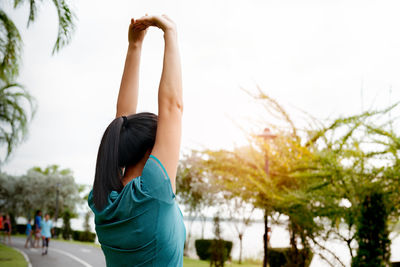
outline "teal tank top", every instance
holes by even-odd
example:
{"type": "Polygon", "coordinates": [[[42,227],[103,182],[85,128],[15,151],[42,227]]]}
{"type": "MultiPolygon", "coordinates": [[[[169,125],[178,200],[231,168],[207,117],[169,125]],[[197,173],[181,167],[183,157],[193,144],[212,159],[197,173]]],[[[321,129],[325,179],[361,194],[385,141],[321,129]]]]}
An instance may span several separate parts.
{"type": "Polygon", "coordinates": [[[94,206],[92,192],[89,193],[88,203],[95,215],[95,227],[97,235],[106,259],[107,267],[122,266],[155,266],[159,267],[166,266],[176,267],[183,266],[183,252],[186,235],[186,231],[183,221],[183,216],[176,202],[168,174],[160,161],[151,154],[145,165],[141,176],[127,183],[121,192],[111,191],[108,204],[102,211],[97,211],[94,206]]]}

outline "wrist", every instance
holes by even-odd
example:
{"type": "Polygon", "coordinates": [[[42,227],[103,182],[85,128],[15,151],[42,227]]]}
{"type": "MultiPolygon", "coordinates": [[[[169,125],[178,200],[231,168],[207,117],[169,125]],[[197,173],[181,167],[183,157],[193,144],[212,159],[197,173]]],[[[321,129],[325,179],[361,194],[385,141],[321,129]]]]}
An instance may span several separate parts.
{"type": "Polygon", "coordinates": [[[168,28],[164,30],[164,38],[171,37],[175,38],[177,37],[177,33],[176,29],[172,28],[168,28]]]}
{"type": "Polygon", "coordinates": [[[128,49],[130,50],[137,49],[141,49],[143,42],[141,41],[137,41],[133,42],[129,42],[128,49]]]}

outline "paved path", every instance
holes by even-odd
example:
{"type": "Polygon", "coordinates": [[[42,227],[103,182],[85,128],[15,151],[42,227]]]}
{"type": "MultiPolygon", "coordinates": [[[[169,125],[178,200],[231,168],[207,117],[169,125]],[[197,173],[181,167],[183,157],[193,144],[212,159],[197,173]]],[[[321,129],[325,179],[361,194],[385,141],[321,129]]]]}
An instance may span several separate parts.
{"type": "Polygon", "coordinates": [[[106,266],[104,256],[100,248],[95,247],[88,245],[84,245],[64,242],[60,241],[50,240],[48,254],[43,256],[41,254],[41,248],[24,248],[25,240],[24,238],[12,237],[12,246],[26,253],[33,267],[55,267],[53,266],[62,267],[99,267],[106,266]]]}

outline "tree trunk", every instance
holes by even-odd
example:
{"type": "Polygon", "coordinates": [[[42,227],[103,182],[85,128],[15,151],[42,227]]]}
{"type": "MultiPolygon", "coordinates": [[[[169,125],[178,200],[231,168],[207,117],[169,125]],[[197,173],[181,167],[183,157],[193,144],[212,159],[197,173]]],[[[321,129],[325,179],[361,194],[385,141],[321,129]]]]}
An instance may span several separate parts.
{"type": "Polygon", "coordinates": [[[191,216],[188,218],[192,218],[191,219],[189,223],[188,231],[187,232],[187,236],[184,248],[184,255],[186,256],[190,256],[188,255],[189,253],[189,249],[192,233],[192,227],[194,220],[191,216]]]}
{"type": "Polygon", "coordinates": [[[263,267],[267,267],[268,251],[268,215],[266,210],[265,209],[264,220],[265,225],[264,242],[264,256],[263,267]]]}
{"type": "Polygon", "coordinates": [[[243,234],[241,233],[239,234],[240,246],[240,251],[239,260],[239,264],[242,264],[242,242],[243,234]]]}

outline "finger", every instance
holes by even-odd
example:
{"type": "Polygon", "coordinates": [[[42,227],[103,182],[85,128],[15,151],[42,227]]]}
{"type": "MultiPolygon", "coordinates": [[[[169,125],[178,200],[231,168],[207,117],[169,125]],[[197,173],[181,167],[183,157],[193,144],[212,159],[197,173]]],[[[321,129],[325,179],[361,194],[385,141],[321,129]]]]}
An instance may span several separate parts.
{"type": "Polygon", "coordinates": [[[155,24],[147,21],[143,21],[143,22],[138,23],[138,25],[143,25],[148,26],[146,27],[152,26],[155,24]]]}
{"type": "Polygon", "coordinates": [[[144,21],[140,21],[136,20],[134,24],[135,25],[148,25],[149,23],[150,22],[144,21]]]}
{"type": "Polygon", "coordinates": [[[148,20],[152,17],[150,16],[146,15],[141,17],[137,20],[143,21],[141,20],[148,20]]]}
{"type": "Polygon", "coordinates": [[[161,15],[166,19],[171,22],[173,22],[173,21],[170,17],[165,14],[161,15]]]}
{"type": "Polygon", "coordinates": [[[136,25],[134,29],[137,30],[142,30],[148,28],[148,26],[146,25],[140,24],[142,25],[136,25]]]}

